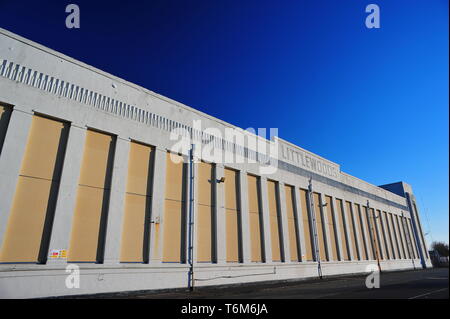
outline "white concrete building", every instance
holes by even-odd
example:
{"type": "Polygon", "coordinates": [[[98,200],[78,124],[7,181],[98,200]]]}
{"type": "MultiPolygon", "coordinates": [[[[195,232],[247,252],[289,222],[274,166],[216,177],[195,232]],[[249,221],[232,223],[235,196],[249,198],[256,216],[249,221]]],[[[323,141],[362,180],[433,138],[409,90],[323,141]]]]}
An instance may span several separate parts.
{"type": "MultiPolygon", "coordinates": [[[[193,236],[194,285],[217,285],[317,277],[320,271],[325,276],[365,272],[368,265],[378,265],[383,270],[411,269],[431,266],[415,198],[409,184],[397,183],[378,187],[342,172],[339,165],[281,139],[265,140],[201,112],[116,77],[4,30],[0,28],[0,298],[37,297],[187,287],[189,275],[189,237],[193,236]],[[198,148],[209,147],[224,154],[239,157],[244,161],[211,160],[199,152],[192,177],[187,162],[175,164],[170,155],[175,142],[169,137],[174,128],[184,129],[185,135],[191,135],[198,148]],[[77,264],[80,269],[80,288],[69,288],[66,284],[68,264],[77,264]],[[244,133],[244,137],[259,143],[242,145],[236,140],[226,138],[226,129],[244,133]],[[194,221],[192,234],[188,222],[191,193],[194,221]],[[278,168],[273,172],[263,173],[267,158],[278,168]],[[271,146],[276,150],[265,156],[261,150],[271,146]],[[201,120],[202,130],[194,126],[195,120],[201,120]]],[[[173,158],[187,158],[189,152],[185,149],[173,158]]]]}

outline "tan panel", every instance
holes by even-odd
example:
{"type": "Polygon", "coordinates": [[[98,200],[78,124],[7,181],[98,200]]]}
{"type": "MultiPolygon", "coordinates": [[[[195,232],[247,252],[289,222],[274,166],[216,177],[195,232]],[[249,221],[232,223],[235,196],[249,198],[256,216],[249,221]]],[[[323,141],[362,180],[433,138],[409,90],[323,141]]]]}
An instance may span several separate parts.
{"type": "MultiPolygon", "coordinates": [[[[61,138],[65,139],[68,124],[34,115],[32,122],[25,153],[21,168],[20,174],[26,176],[30,176],[52,180],[55,172],[55,168],[58,169],[56,164],[58,152],[63,152],[64,148],[59,146],[61,138]]],[[[64,154],[58,154],[61,156],[64,154]]]]}
{"type": "Polygon", "coordinates": [[[149,195],[149,187],[148,183],[152,181],[151,170],[152,164],[152,156],[153,148],[136,142],[131,142],[130,145],[127,182],[126,192],[136,194],[145,195],[149,195]]]}
{"type": "Polygon", "coordinates": [[[238,172],[230,169],[225,169],[224,171],[225,183],[224,181],[225,195],[226,221],[226,256],[227,262],[239,262],[239,224],[238,197],[237,180],[238,172]]]}
{"type": "Polygon", "coordinates": [[[358,255],[359,253],[357,247],[357,239],[355,229],[355,227],[352,216],[353,218],[352,207],[351,202],[347,201],[346,202],[346,203],[347,222],[349,226],[349,238],[354,256],[355,259],[358,259],[358,255]]]}
{"type": "MultiPolygon", "coordinates": [[[[42,262],[47,252],[42,250],[43,256],[39,255],[44,233],[49,231],[44,230],[46,218],[52,219],[57,196],[60,175],[68,133],[68,124],[38,116],[33,116],[32,122],[22,163],[11,210],[0,260],[6,262],[42,262]]],[[[51,234],[46,233],[45,239],[51,234]]]]}
{"type": "Polygon", "coordinates": [[[97,258],[97,249],[99,237],[99,232],[102,212],[103,200],[105,190],[100,188],[96,188],[80,185],[78,187],[76,204],[72,226],[70,246],[68,253],[68,260],[75,262],[95,262],[97,258]]]}
{"type": "Polygon", "coordinates": [[[181,221],[183,210],[182,203],[178,201],[166,200],[165,199],[164,218],[163,251],[163,262],[181,262],[181,221]]]}
{"type": "Polygon", "coordinates": [[[236,186],[237,172],[233,170],[229,169],[225,169],[224,171],[225,183],[224,181],[225,195],[225,208],[237,210],[238,209],[238,205],[237,200],[238,200],[237,193],[238,191],[236,186]]]}
{"type": "Polygon", "coordinates": [[[378,238],[378,233],[376,228],[375,219],[375,210],[371,207],[369,210],[369,225],[371,230],[372,236],[372,245],[374,248],[374,258],[377,259],[377,255],[381,260],[382,257],[380,253],[380,250],[378,238]]]}
{"type": "Polygon", "coordinates": [[[213,173],[212,168],[213,170],[213,165],[201,161],[198,165],[198,171],[197,175],[198,183],[198,203],[204,205],[212,205],[212,189],[213,185],[212,181],[213,173]]]}
{"type": "Polygon", "coordinates": [[[343,207],[343,203],[341,199],[336,199],[336,203],[337,213],[339,221],[339,230],[341,235],[341,239],[342,243],[341,244],[343,257],[346,261],[350,260],[348,249],[347,237],[346,237],[344,216],[343,207]]]}
{"type": "Polygon", "coordinates": [[[399,259],[399,249],[397,235],[395,229],[392,213],[388,213],[388,222],[391,236],[392,240],[393,251],[394,255],[394,259],[399,259]]]}
{"type": "Polygon", "coordinates": [[[0,262],[37,262],[43,231],[44,224],[52,182],[41,179],[19,176],[15,194],[3,245],[0,256],[0,262]]]}
{"type": "Polygon", "coordinates": [[[376,232],[376,236],[379,254],[380,258],[384,260],[386,259],[386,253],[385,253],[383,248],[385,245],[384,246],[384,241],[382,229],[381,224],[381,212],[380,210],[376,210],[376,215],[374,212],[374,220],[376,224],[375,230],[376,232]]]}
{"type": "Polygon", "coordinates": [[[0,153],[1,155],[2,148],[7,130],[12,110],[12,107],[5,106],[0,104],[0,153]]]}
{"type": "Polygon", "coordinates": [[[259,213],[254,212],[250,212],[249,214],[250,226],[250,230],[251,252],[251,261],[254,262],[261,262],[262,260],[261,252],[262,252],[261,244],[260,221],[260,217],[259,213]]]}
{"type": "Polygon", "coordinates": [[[227,262],[239,262],[238,231],[238,213],[236,210],[226,209],[226,258],[227,262]]]}
{"type": "Polygon", "coordinates": [[[259,204],[259,196],[258,189],[259,185],[257,177],[251,175],[247,175],[248,181],[248,190],[249,212],[258,212],[260,211],[259,204]]]}
{"type": "Polygon", "coordinates": [[[112,159],[112,149],[114,141],[114,137],[109,135],[90,130],[88,130],[86,134],[86,139],[84,148],[83,161],[81,169],[79,184],[93,187],[104,188],[108,188],[107,182],[109,179],[108,169],[108,165],[112,159]]]}
{"type": "Polygon", "coordinates": [[[373,244],[373,239],[371,233],[372,233],[371,226],[371,220],[369,217],[367,207],[363,207],[362,215],[364,216],[365,224],[365,230],[366,238],[365,238],[368,248],[368,252],[369,260],[375,260],[373,244]]]}
{"type": "Polygon", "coordinates": [[[305,256],[306,257],[306,261],[313,261],[313,251],[311,234],[310,229],[310,220],[308,210],[308,191],[304,189],[300,189],[300,198],[301,208],[303,223],[303,228],[306,252],[302,252],[305,256]]]}
{"type": "Polygon", "coordinates": [[[359,231],[359,241],[361,246],[362,258],[364,260],[368,260],[366,247],[365,244],[365,240],[363,234],[364,234],[364,230],[362,226],[361,212],[360,205],[355,203],[354,206],[355,219],[356,223],[356,227],[359,231]]]}
{"type": "Polygon", "coordinates": [[[391,237],[390,239],[390,234],[387,222],[387,213],[384,211],[383,211],[381,216],[382,216],[381,224],[383,228],[384,240],[385,244],[385,248],[387,252],[387,258],[389,259],[393,259],[392,246],[391,237]]]}
{"type": "Polygon", "coordinates": [[[125,208],[122,232],[121,249],[120,262],[143,262],[143,251],[144,231],[147,201],[149,197],[140,195],[130,194],[125,194],[125,208]]]}
{"type": "Polygon", "coordinates": [[[296,223],[295,219],[290,219],[290,217],[287,221],[288,223],[289,239],[290,255],[291,261],[299,261],[296,236],[296,223]]]}
{"type": "Polygon", "coordinates": [[[168,152],[166,159],[166,175],[165,198],[169,199],[181,201],[183,200],[183,160],[182,156],[174,154],[168,152]],[[179,161],[176,163],[173,161],[179,161]]]}
{"type": "Polygon", "coordinates": [[[197,237],[197,262],[212,262],[212,246],[211,242],[212,234],[212,210],[211,206],[197,205],[197,229],[196,233],[197,237]]]}
{"type": "Polygon", "coordinates": [[[288,227],[289,239],[289,244],[291,261],[299,261],[297,242],[296,217],[294,211],[294,199],[293,195],[294,187],[287,185],[285,185],[286,210],[287,216],[288,227]]]}
{"type": "Polygon", "coordinates": [[[405,257],[403,249],[402,241],[398,226],[398,222],[397,215],[393,214],[392,213],[392,217],[394,229],[396,237],[396,241],[397,245],[399,259],[404,259],[405,257]]]}
{"type": "Polygon", "coordinates": [[[332,198],[329,196],[325,196],[326,204],[324,208],[325,212],[326,211],[328,223],[328,231],[330,238],[331,252],[331,256],[332,260],[336,261],[338,260],[337,251],[337,246],[335,229],[335,225],[333,215],[334,215],[332,202],[332,198]]]}
{"type": "Polygon", "coordinates": [[[405,228],[404,219],[404,217],[400,216],[398,216],[399,222],[399,226],[401,230],[401,234],[403,241],[404,249],[406,258],[410,259],[410,252],[408,248],[407,236],[405,228]]]}
{"type": "Polygon", "coordinates": [[[314,208],[316,221],[316,225],[319,244],[319,250],[320,258],[322,261],[326,261],[326,252],[325,239],[322,218],[321,208],[320,195],[317,193],[313,193],[314,208]]]}
{"type": "Polygon", "coordinates": [[[397,215],[395,215],[396,220],[397,224],[398,231],[400,239],[400,243],[402,251],[402,255],[404,259],[407,259],[407,252],[405,239],[400,217],[397,215]]]}
{"type": "Polygon", "coordinates": [[[270,223],[271,241],[272,257],[272,261],[281,261],[281,249],[280,245],[279,222],[278,217],[277,192],[277,183],[273,181],[267,180],[268,193],[269,213],[270,223]]]}

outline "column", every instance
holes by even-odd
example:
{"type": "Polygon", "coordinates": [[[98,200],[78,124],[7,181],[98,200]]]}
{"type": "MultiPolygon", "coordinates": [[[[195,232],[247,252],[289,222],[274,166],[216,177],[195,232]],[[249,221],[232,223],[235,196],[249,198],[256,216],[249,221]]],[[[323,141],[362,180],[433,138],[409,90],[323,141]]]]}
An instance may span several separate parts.
{"type": "MultiPolygon", "coordinates": [[[[49,247],[49,251],[69,248],[72,225],[73,214],[75,209],[78,184],[83,154],[86,132],[86,128],[73,124],[70,127],[63,167],[61,177],[53,224],[51,237],[49,247]]],[[[67,260],[53,259],[48,259],[46,263],[50,264],[65,263],[67,260]]]]}
{"type": "MultiPolygon", "coordinates": [[[[215,227],[216,248],[216,259],[218,264],[222,264],[226,263],[226,226],[225,203],[225,192],[223,183],[216,183],[216,197],[216,222],[215,227]]],[[[215,179],[220,180],[224,175],[224,168],[223,164],[216,164],[215,179]]]]}
{"type": "Polygon", "coordinates": [[[0,177],[1,175],[0,190],[1,197],[0,204],[0,248],[3,241],[8,221],[10,210],[15,192],[19,173],[28,137],[28,133],[31,126],[32,114],[19,110],[15,106],[12,111],[0,158],[0,177]]]}
{"type": "Polygon", "coordinates": [[[247,180],[247,172],[243,170],[239,172],[239,191],[241,214],[241,230],[242,248],[241,246],[242,252],[242,259],[244,264],[250,264],[251,262],[250,230],[249,219],[248,189],[247,180]]]}
{"type": "Polygon", "coordinates": [[[261,193],[260,199],[262,215],[261,230],[263,237],[262,247],[263,249],[263,262],[267,263],[271,263],[272,261],[271,239],[270,226],[270,219],[268,202],[267,183],[267,177],[260,177],[260,195],[261,193]]]}
{"type": "Polygon", "coordinates": [[[281,235],[282,239],[282,254],[284,257],[284,262],[289,263],[291,262],[289,242],[289,233],[287,215],[286,207],[285,184],[282,182],[278,182],[279,205],[280,221],[282,225],[282,231],[281,235]]]}
{"type": "Polygon", "coordinates": [[[122,229],[122,225],[124,210],[126,185],[127,181],[128,163],[129,152],[130,144],[129,139],[125,139],[118,136],[116,142],[111,185],[109,206],[109,210],[107,218],[107,223],[105,241],[105,245],[104,264],[119,263],[120,255],[120,248],[122,229]]]}
{"type": "Polygon", "coordinates": [[[296,215],[297,219],[297,223],[298,235],[297,242],[300,248],[300,258],[301,262],[305,262],[306,260],[306,251],[305,238],[303,220],[303,213],[309,214],[307,213],[309,212],[302,212],[302,210],[300,200],[300,186],[298,185],[294,185],[294,212],[296,215]]]}
{"type": "Polygon", "coordinates": [[[166,150],[155,146],[153,183],[153,190],[151,208],[151,218],[150,241],[150,264],[160,264],[162,259],[163,223],[164,202],[165,196],[166,168],[166,150]]]}
{"type": "MultiPolygon", "coordinates": [[[[344,261],[343,249],[342,246],[343,244],[342,239],[342,235],[340,229],[340,219],[338,215],[340,210],[336,209],[337,202],[336,199],[333,195],[332,198],[331,202],[332,202],[335,219],[335,230],[337,239],[337,243],[338,253],[337,253],[339,261],[344,261]]],[[[344,228],[345,230],[345,226],[344,224],[344,228]]]]}

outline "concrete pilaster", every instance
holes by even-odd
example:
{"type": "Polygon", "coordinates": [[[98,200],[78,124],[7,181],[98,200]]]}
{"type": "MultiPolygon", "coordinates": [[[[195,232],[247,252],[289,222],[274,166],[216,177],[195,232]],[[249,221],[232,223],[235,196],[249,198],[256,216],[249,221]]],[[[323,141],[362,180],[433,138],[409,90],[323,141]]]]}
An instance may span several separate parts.
{"type": "Polygon", "coordinates": [[[332,260],[331,247],[331,243],[328,224],[328,217],[325,210],[330,209],[326,206],[324,206],[326,202],[325,197],[323,193],[321,193],[319,197],[320,203],[320,212],[322,219],[322,223],[324,238],[326,250],[326,258],[328,261],[332,260]]]}
{"type": "Polygon", "coordinates": [[[349,255],[351,261],[356,260],[356,252],[353,252],[353,246],[351,243],[354,239],[355,238],[351,238],[350,226],[350,222],[351,222],[348,218],[347,206],[345,201],[343,198],[342,203],[343,216],[344,226],[344,231],[347,238],[347,243],[349,255]]]}
{"type": "MultiPolygon", "coordinates": [[[[222,264],[226,263],[226,225],[225,196],[224,183],[216,183],[216,232],[216,256],[218,264],[222,264]]],[[[224,168],[223,164],[215,164],[216,172],[215,176],[218,181],[224,176],[224,168]]]]}
{"type": "Polygon", "coordinates": [[[351,215],[355,233],[356,241],[357,254],[355,256],[358,260],[362,260],[363,253],[364,247],[363,248],[364,243],[362,242],[361,241],[362,236],[360,227],[357,226],[361,223],[356,222],[359,220],[359,215],[358,217],[359,212],[355,209],[354,203],[351,203],[352,214],[351,215]]]}
{"type": "Polygon", "coordinates": [[[163,219],[165,195],[166,171],[166,159],[167,153],[165,149],[156,146],[155,150],[154,161],[153,190],[151,208],[151,218],[150,241],[150,264],[157,264],[161,263],[162,259],[163,235],[163,219]]]}
{"type": "Polygon", "coordinates": [[[261,214],[262,216],[261,231],[263,235],[262,250],[263,248],[263,257],[264,255],[263,261],[267,263],[272,263],[271,235],[270,226],[270,219],[268,199],[267,181],[267,177],[261,177],[260,182],[259,189],[260,187],[261,214]]]}
{"type": "Polygon", "coordinates": [[[277,183],[278,187],[280,216],[281,226],[282,231],[281,235],[282,239],[282,247],[284,259],[283,260],[287,263],[291,262],[290,249],[289,237],[289,233],[287,213],[286,203],[285,184],[281,182],[277,183]]]}
{"type": "Polygon", "coordinates": [[[125,197],[127,179],[128,163],[130,144],[130,140],[117,137],[115,151],[111,187],[110,194],[109,209],[107,221],[105,247],[104,264],[119,263],[120,255],[120,249],[122,229],[124,211],[125,197]]]}
{"type": "Polygon", "coordinates": [[[340,219],[338,215],[337,216],[338,212],[337,207],[338,204],[335,197],[333,195],[331,201],[335,218],[335,229],[337,240],[337,245],[338,251],[337,253],[339,262],[340,261],[344,261],[343,250],[343,246],[342,235],[340,229],[340,219]]]}
{"type": "MultiPolygon", "coordinates": [[[[61,175],[58,197],[56,205],[51,237],[49,247],[49,251],[56,249],[67,249],[69,248],[72,225],[73,216],[75,209],[78,184],[82,161],[86,132],[85,128],[72,124],[70,128],[68,138],[64,163],[61,175]]],[[[65,263],[65,260],[53,259],[48,259],[47,263],[51,264],[60,263],[65,263]]]]}
{"type": "Polygon", "coordinates": [[[250,234],[249,213],[248,194],[248,190],[247,171],[239,171],[239,193],[241,213],[241,223],[242,253],[242,259],[244,264],[247,264],[251,262],[251,251],[250,234]]]}
{"type": "Polygon", "coordinates": [[[24,112],[16,108],[13,108],[4,142],[0,159],[0,177],[1,175],[0,190],[1,197],[0,204],[0,249],[4,238],[8,221],[9,215],[15,192],[23,157],[25,150],[28,137],[28,133],[31,126],[32,114],[27,112],[24,112]]]}

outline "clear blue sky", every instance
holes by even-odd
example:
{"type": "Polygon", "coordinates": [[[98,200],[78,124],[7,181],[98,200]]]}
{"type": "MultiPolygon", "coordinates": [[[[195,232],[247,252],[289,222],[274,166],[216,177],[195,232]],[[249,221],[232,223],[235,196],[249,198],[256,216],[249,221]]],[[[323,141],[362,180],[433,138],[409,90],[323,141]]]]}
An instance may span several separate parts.
{"type": "Polygon", "coordinates": [[[343,171],[377,185],[403,180],[411,184],[418,199],[425,231],[432,231],[426,238],[449,242],[449,192],[448,7],[448,0],[269,1],[107,1],[0,1],[0,26],[65,54],[241,127],[278,127],[280,137],[340,164],[343,171]],[[81,29],[65,29],[65,6],[70,3],[79,4],[81,11],[81,29]],[[365,28],[365,6],[371,3],[377,3],[381,10],[381,29],[365,28]]]}

